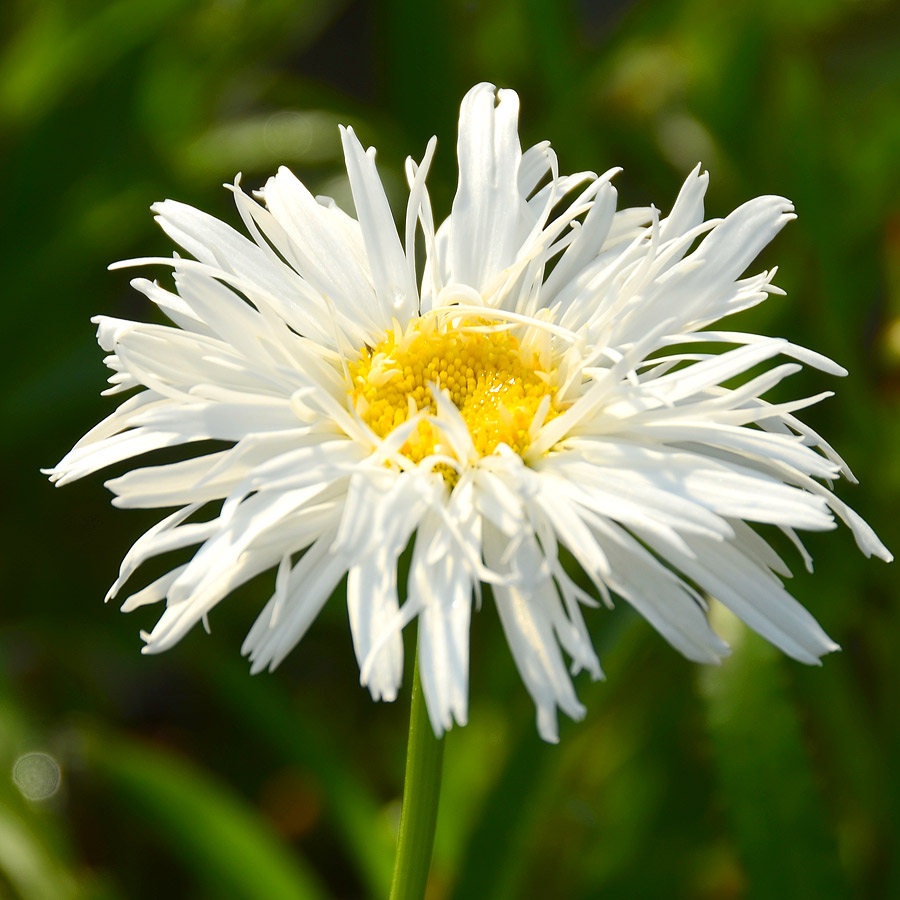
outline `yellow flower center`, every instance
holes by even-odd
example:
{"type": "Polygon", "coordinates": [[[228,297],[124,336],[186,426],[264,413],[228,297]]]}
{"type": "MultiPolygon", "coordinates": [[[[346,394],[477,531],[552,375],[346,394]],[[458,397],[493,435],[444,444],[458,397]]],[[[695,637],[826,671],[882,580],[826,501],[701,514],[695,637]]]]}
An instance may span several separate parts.
{"type": "MultiPolygon", "coordinates": [[[[349,365],[351,393],[357,412],[379,437],[384,437],[419,411],[436,411],[430,384],[446,392],[465,421],[477,453],[482,456],[492,454],[501,443],[522,455],[533,437],[533,429],[559,414],[553,407],[555,371],[543,369],[535,353],[520,344],[506,324],[492,324],[484,320],[448,325],[431,315],[414,320],[403,332],[398,326],[377,345],[363,350],[359,359],[349,365]]],[[[415,463],[434,453],[449,453],[448,444],[439,427],[426,420],[420,423],[402,447],[402,453],[415,463]]]]}

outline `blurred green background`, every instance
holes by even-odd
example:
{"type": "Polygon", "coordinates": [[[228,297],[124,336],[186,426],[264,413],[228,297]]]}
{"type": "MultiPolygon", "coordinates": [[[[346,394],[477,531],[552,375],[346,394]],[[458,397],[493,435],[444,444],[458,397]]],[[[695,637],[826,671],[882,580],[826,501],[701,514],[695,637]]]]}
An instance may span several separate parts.
{"type": "MultiPolygon", "coordinates": [[[[138,630],[153,625],[155,608],[124,617],[101,601],[124,552],[157,516],[112,510],[100,476],[56,492],[40,474],[115,403],[99,396],[106,374],[88,317],[97,313],[146,320],[153,312],[109,261],[173,251],[148,214],[151,202],[171,196],[238,222],[223,183],[240,171],[251,188],[284,162],[318,192],[346,198],[336,123],[351,123],[378,152],[384,181],[400,197],[404,155],[420,156],[431,133],[441,140],[431,183],[437,215],[446,215],[454,186],[456,110],[466,88],[485,78],[520,91],[523,143],[552,139],[564,171],[626,167],[616,181],[624,204],[669,207],[685,174],[700,159],[711,172],[710,215],[722,214],[757,193],[781,193],[795,201],[799,214],[755,268],[779,263],[778,284],[788,290],[736,324],[817,348],[852,370],[844,382],[813,372],[792,378],[792,395],[834,388],[838,396],[809,411],[806,418],[834,443],[863,481],[838,489],[897,552],[900,421],[900,7],[880,0],[661,0],[657,2],[336,2],[332,0],[9,0],[0,11],[0,135],[4,309],[2,587],[0,639],[0,898],[31,900],[380,898],[387,895],[402,781],[409,681],[398,704],[376,706],[359,686],[343,605],[332,601],[301,646],[275,674],[251,678],[237,648],[271,588],[271,575],[254,581],[214,611],[211,636],[198,630],[167,655],[142,658],[138,630]]],[[[470,726],[449,733],[431,900],[525,898],[874,898],[900,897],[900,716],[896,571],[862,557],[844,529],[809,539],[817,574],[798,572],[791,587],[844,649],[815,670],[793,663],[726,621],[737,652],[721,669],[703,669],[684,660],[624,607],[587,616],[609,681],[577,684],[590,712],[582,724],[564,723],[558,748],[537,740],[531,707],[489,606],[474,619],[470,726]]]]}

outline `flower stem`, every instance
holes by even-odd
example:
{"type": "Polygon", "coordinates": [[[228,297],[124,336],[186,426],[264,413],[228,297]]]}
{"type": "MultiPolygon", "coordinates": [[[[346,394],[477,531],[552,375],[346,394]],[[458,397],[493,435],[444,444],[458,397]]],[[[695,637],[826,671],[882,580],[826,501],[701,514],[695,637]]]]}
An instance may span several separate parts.
{"type": "Polygon", "coordinates": [[[405,780],[396,860],[389,900],[423,900],[430,867],[438,809],[443,755],[443,740],[435,737],[427,712],[420,679],[417,654],[413,682],[405,780]]]}

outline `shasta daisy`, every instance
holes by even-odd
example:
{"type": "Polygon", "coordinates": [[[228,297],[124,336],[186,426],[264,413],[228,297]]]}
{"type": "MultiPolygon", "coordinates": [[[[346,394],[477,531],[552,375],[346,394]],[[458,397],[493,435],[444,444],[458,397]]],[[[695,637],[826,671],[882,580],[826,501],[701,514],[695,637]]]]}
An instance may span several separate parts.
{"type": "Polygon", "coordinates": [[[154,206],[159,224],[189,257],[133,260],[118,265],[166,264],[174,271],[174,292],[140,277],[133,282],[173,323],[163,326],[98,316],[98,338],[112,372],[110,393],[130,392],[117,410],[88,433],[49,474],[59,485],[164,447],[185,446],[184,461],[138,467],[106,483],[121,508],[174,508],[127,553],[109,596],[114,597],[146,559],[194,546],[193,557],[125,599],[126,611],[165,599],[165,610],[146,639],[145,653],[169,649],[242,582],[274,568],[274,591],[243,643],[255,671],[275,667],[298,643],[345,574],[350,628],[363,683],[376,699],[394,699],[402,679],[402,627],[417,619],[422,685],[435,734],[467,719],[470,617],[488,583],[517,668],[535,703],[540,736],[557,740],[557,710],[582,717],[569,671],[602,675],[582,609],[623,597],[689,659],[717,663],[729,650],[707,623],[707,596],[714,597],[787,654],[810,664],[837,646],[781,583],[790,571],[755,525],[780,528],[811,564],[796,532],[828,530],[843,519],[864,554],[892,558],[870,528],[830,490],[833,479],[853,476],[836,452],[794,414],[827,394],[784,403],[767,402],[762,395],[805,364],[841,376],[841,366],[783,339],[709,328],[777,292],[770,272],[741,275],[793,214],[790,202],[772,195],[751,200],[722,220],[703,220],[707,174],[693,170],[665,218],[653,207],[616,211],[615,172],[561,175],[549,143],[520,150],[517,94],[481,83],[462,102],[458,135],[459,183],[450,215],[436,228],[425,180],[437,144],[433,138],[420,165],[407,160],[409,195],[401,237],[373,160],[350,128],[340,130],[356,218],[281,169],[253,199],[236,180],[231,189],[248,237],[196,209],[169,200],[154,206]],[[558,559],[562,545],[594,582],[596,595],[580,588],[558,559]],[[399,591],[396,562],[412,542],[408,583],[399,591]],[[420,277],[414,254],[419,232],[426,250],[420,277]]]}

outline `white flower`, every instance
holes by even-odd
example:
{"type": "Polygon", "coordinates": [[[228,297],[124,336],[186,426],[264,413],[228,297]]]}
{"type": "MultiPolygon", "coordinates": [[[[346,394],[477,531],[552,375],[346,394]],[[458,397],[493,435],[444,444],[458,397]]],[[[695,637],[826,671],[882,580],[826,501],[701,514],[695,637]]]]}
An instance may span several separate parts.
{"type": "Polygon", "coordinates": [[[436,230],[424,181],[436,144],[432,138],[421,166],[407,160],[410,191],[402,242],[373,161],[349,128],[341,131],[356,220],[327,198],[315,197],[285,168],[267,182],[259,205],[235,183],[232,192],[250,239],[208,215],[170,200],[153,207],[164,230],[194,258],[130,260],[171,265],[177,293],[141,278],[132,282],[175,324],[166,326],[99,317],[99,339],[113,373],[109,393],[139,389],[82,439],[50,474],[60,484],[159,448],[213,440],[221,445],[180,462],[137,468],[107,483],[120,507],[176,507],[132,547],[108,596],[114,596],[147,558],[197,545],[192,559],[128,597],[126,611],[165,599],[167,608],[146,640],[145,653],[170,648],[232,590],[260,572],[275,567],[274,593],[244,641],[254,671],[275,667],[300,640],[345,573],[350,624],[362,682],[376,699],[394,699],[402,679],[401,627],[418,617],[420,667],[429,714],[436,734],[467,719],[470,612],[488,583],[520,674],[535,702],[541,737],[557,740],[556,710],[582,717],[568,669],[602,675],[580,608],[598,604],[574,583],[557,558],[560,544],[576,558],[606,604],[614,593],[628,601],[675,647],[694,661],[718,662],[729,649],[707,624],[705,595],[714,597],[790,656],[810,664],[837,646],[781,585],[789,569],[750,522],[782,530],[811,564],[794,530],[828,530],[842,518],[865,554],[891,558],[872,530],[825,486],[849,471],[838,454],[793,414],[827,394],[777,405],[760,398],[800,365],[783,362],[733,388],[723,385],[780,355],[840,376],[841,366],[782,339],[705,328],[776,293],[770,271],[742,279],[745,268],[793,215],[790,202],[771,195],[750,201],[722,220],[703,221],[707,174],[692,171],[667,218],[652,207],[616,211],[615,171],[562,176],[547,142],[520,152],[517,95],[482,83],[462,103],[458,140],[459,184],[450,215],[436,230]],[[413,539],[405,603],[398,600],[397,560],[413,539]],[[427,253],[420,283],[413,253],[419,228],[427,253]]]}

